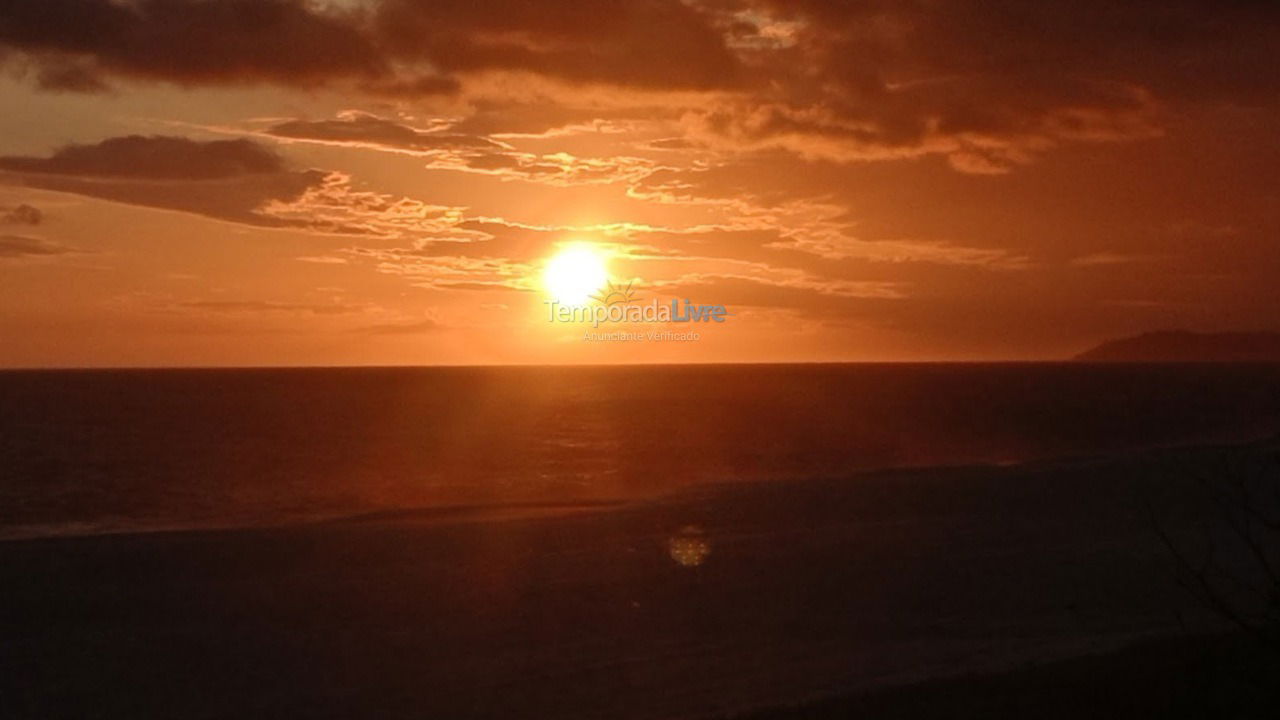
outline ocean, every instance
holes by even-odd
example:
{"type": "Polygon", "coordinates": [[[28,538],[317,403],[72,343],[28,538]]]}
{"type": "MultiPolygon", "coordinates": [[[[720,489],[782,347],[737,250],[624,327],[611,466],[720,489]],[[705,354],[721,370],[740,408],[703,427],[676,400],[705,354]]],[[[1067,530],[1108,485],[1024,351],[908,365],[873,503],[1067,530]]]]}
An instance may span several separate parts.
{"type": "Polygon", "coordinates": [[[903,364],[836,365],[7,371],[0,373],[0,536],[17,537],[181,528],[262,526],[405,509],[575,503],[649,498],[704,484],[842,478],[870,469],[1016,463],[1053,458],[1089,457],[1143,448],[1249,440],[1280,434],[1280,365],[903,364]]]}

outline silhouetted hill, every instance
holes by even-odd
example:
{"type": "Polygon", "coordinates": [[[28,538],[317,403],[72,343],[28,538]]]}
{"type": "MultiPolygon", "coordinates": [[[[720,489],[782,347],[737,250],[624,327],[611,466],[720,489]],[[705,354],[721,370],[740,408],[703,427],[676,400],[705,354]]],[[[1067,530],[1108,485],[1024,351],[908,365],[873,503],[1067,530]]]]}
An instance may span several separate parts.
{"type": "Polygon", "coordinates": [[[1076,361],[1095,362],[1280,362],[1280,333],[1200,333],[1185,331],[1161,331],[1106,342],[1075,357],[1076,361]]]}

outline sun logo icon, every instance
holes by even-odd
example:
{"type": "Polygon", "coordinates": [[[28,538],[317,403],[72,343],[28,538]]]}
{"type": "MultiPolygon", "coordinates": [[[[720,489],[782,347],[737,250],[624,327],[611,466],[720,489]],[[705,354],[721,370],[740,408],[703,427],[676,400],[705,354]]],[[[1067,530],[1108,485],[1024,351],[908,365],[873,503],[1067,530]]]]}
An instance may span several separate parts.
{"type": "Polygon", "coordinates": [[[634,280],[629,282],[625,285],[617,284],[610,280],[600,292],[590,297],[606,307],[615,305],[632,303],[637,300],[633,291],[634,280]]]}

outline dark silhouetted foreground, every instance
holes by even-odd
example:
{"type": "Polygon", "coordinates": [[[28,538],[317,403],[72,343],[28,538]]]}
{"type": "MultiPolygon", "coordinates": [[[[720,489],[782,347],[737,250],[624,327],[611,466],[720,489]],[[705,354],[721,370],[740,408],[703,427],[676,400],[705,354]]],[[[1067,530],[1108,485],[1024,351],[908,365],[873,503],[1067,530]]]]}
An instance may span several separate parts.
{"type": "Polygon", "coordinates": [[[1241,673],[1220,673],[1212,653],[1244,654],[1195,637],[1230,631],[1228,625],[1177,586],[1177,569],[1149,520],[1154,506],[1173,540],[1195,538],[1208,521],[1192,468],[1213,466],[1224,453],[1272,453],[1263,447],[1175,450],[1069,462],[887,472],[833,479],[707,487],[622,506],[534,507],[379,515],[276,529],[182,532],[0,542],[0,696],[7,718],[641,718],[726,717],[788,707],[763,717],[1161,717],[1191,702],[1258,702],[1245,688],[1194,694],[1196,682],[1241,681],[1241,673]]]}

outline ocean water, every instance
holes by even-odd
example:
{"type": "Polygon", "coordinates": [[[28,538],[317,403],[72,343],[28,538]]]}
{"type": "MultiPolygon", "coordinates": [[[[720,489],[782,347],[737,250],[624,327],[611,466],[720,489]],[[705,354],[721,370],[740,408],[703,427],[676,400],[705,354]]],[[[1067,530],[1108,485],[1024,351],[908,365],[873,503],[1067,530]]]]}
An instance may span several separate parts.
{"type": "Polygon", "coordinates": [[[847,365],[502,368],[15,371],[0,373],[0,537],[144,529],[260,525],[408,508],[625,500],[656,496],[704,483],[755,481],[791,482],[846,476],[874,468],[1014,462],[1113,453],[1139,448],[1255,439],[1280,434],[1280,365],[885,364],[847,365]]]}

